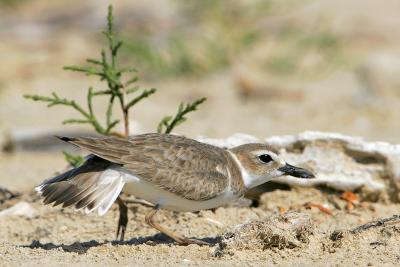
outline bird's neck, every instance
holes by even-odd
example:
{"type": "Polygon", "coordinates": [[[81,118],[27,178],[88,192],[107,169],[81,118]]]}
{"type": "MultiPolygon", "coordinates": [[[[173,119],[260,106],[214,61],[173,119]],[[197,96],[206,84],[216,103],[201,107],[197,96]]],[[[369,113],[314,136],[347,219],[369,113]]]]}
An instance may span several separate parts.
{"type": "Polygon", "coordinates": [[[232,152],[228,150],[229,154],[237,166],[240,171],[240,175],[244,185],[246,189],[251,189],[270,180],[272,180],[265,176],[260,176],[251,174],[243,165],[236,155],[232,152]]]}

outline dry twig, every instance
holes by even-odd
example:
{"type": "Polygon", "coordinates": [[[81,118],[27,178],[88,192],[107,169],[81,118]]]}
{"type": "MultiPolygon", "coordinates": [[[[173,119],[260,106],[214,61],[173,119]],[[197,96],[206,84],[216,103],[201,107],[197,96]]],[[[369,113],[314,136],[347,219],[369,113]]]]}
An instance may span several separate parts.
{"type": "Polygon", "coordinates": [[[350,229],[350,233],[355,234],[365,231],[371,229],[369,228],[379,227],[396,223],[400,223],[400,215],[393,215],[393,216],[381,219],[364,224],[354,228],[351,231],[350,229]]]}

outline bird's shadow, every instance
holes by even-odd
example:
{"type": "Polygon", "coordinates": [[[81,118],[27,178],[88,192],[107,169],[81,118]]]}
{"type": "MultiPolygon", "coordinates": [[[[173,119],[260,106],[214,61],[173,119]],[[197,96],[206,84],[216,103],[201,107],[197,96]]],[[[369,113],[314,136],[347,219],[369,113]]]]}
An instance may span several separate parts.
{"type": "MultiPolygon", "coordinates": [[[[90,248],[101,246],[107,244],[112,244],[113,246],[122,245],[128,245],[135,246],[144,244],[156,246],[156,245],[163,244],[173,245],[180,246],[176,242],[163,234],[160,233],[155,235],[135,238],[133,238],[127,241],[107,241],[99,242],[94,240],[83,242],[75,242],[71,244],[55,244],[51,242],[49,243],[42,243],[38,240],[34,240],[28,245],[21,245],[20,247],[33,249],[38,248],[46,250],[52,250],[61,248],[65,252],[71,252],[75,253],[82,254],[86,253],[90,248]]],[[[203,241],[209,243],[210,246],[214,246],[220,242],[221,238],[220,235],[216,237],[209,237],[198,239],[197,240],[203,241]]]]}

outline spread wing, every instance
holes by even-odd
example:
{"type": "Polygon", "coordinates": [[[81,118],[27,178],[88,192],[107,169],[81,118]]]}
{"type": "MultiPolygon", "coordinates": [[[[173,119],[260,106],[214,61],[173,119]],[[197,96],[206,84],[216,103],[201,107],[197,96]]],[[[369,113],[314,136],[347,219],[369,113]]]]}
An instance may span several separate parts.
{"type": "Polygon", "coordinates": [[[204,200],[209,199],[217,195],[228,187],[231,176],[227,166],[231,165],[231,160],[228,154],[225,150],[205,144],[180,136],[165,134],[144,134],[131,137],[127,139],[114,137],[96,138],[61,138],[62,140],[67,141],[89,151],[97,156],[122,166],[133,174],[158,186],[185,198],[193,200],[204,200]]]}
{"type": "Polygon", "coordinates": [[[73,206],[77,209],[83,209],[88,213],[96,209],[99,215],[104,215],[119,195],[125,183],[122,175],[116,171],[108,169],[112,163],[98,157],[94,156],[87,159],[85,163],[79,167],[68,171],[45,181],[36,187],[36,191],[44,198],[44,204],[52,204],[55,206],[62,204],[63,207],[73,206]]]}

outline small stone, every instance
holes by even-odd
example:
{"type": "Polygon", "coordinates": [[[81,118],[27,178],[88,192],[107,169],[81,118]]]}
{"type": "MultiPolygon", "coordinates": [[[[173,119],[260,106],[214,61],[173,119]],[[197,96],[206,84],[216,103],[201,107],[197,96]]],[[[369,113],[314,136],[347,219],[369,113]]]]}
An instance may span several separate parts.
{"type": "Polygon", "coordinates": [[[28,203],[24,201],[21,201],[13,206],[0,212],[0,218],[2,218],[12,216],[23,216],[30,219],[36,217],[37,215],[37,213],[35,209],[28,203]]]}

